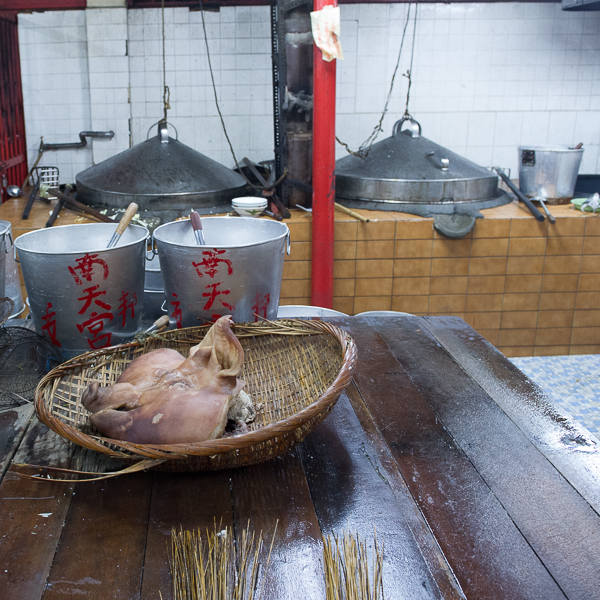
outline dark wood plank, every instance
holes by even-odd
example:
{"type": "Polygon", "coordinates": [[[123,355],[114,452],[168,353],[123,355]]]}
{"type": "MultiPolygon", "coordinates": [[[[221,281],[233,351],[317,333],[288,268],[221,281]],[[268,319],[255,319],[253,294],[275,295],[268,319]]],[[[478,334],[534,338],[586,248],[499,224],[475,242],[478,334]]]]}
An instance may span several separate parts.
{"type": "Polygon", "coordinates": [[[16,450],[24,435],[34,410],[32,404],[11,408],[0,411],[0,483],[16,450]]]}
{"type": "Polygon", "coordinates": [[[265,545],[260,562],[265,565],[269,547],[277,520],[278,524],[269,567],[265,577],[260,576],[259,587],[264,586],[262,596],[271,600],[321,599],[325,597],[324,575],[322,565],[322,548],[321,533],[314,510],[304,471],[296,449],[286,455],[258,465],[232,471],[231,477],[235,524],[238,532],[249,525],[251,530],[263,534],[265,545]]]}
{"type": "Polygon", "coordinates": [[[456,317],[430,317],[425,319],[425,326],[461,366],[494,400],[538,448],[595,509],[600,513],[600,447],[597,440],[576,420],[567,414],[532,381],[490,344],[461,319],[456,317]]]}
{"type": "Polygon", "coordinates": [[[154,479],[148,529],[141,599],[146,600],[162,600],[172,599],[172,581],[169,565],[169,556],[172,528],[188,530],[214,531],[214,525],[221,523],[223,528],[233,526],[230,475],[229,470],[203,473],[176,473],[154,472],[154,479]]]}
{"type": "Polygon", "coordinates": [[[102,481],[81,483],[76,486],[42,600],[58,600],[82,596],[91,600],[127,600],[139,597],[140,593],[150,500],[152,475],[148,473],[136,473],[102,481]]]}
{"type": "MultiPolygon", "coordinates": [[[[70,484],[26,480],[9,471],[0,485],[0,531],[2,536],[0,546],[0,587],[2,600],[40,600],[71,500],[74,485],[70,484]]],[[[69,468],[73,449],[60,437],[35,420],[25,435],[15,456],[14,462],[36,464],[50,464],[57,467],[69,468]]]]}
{"type": "Polygon", "coordinates": [[[410,494],[385,443],[374,426],[362,401],[353,385],[347,391],[352,397],[352,405],[344,393],[330,415],[307,439],[301,447],[303,459],[312,498],[321,528],[327,534],[333,534],[340,539],[346,531],[357,532],[367,542],[371,552],[375,531],[380,545],[385,544],[383,576],[385,598],[402,600],[430,598],[458,599],[464,597],[457,582],[425,521],[410,494]],[[361,416],[359,420],[355,411],[361,416]]]}
{"type": "MultiPolygon", "coordinates": [[[[434,353],[429,343],[425,345],[427,352],[423,351],[417,336],[407,337],[398,323],[381,326],[381,335],[365,318],[339,321],[356,340],[360,357],[355,379],[359,391],[376,425],[389,447],[413,497],[422,511],[468,598],[475,600],[557,599],[565,597],[491,489],[431,405],[431,394],[439,393],[460,412],[464,399],[456,394],[448,398],[444,392],[447,386],[452,389],[442,362],[452,359],[444,352],[434,353]],[[431,379],[433,391],[417,389],[411,378],[418,379],[419,369],[423,369],[425,382],[431,379]],[[383,336],[387,331],[389,340],[384,341],[383,336]]],[[[510,471],[510,467],[498,462],[497,469],[510,471]]],[[[420,322],[414,318],[405,322],[414,324],[420,322]]],[[[478,427],[469,420],[470,427],[478,427]]]]}
{"type": "Polygon", "coordinates": [[[404,319],[392,323],[376,322],[374,326],[382,336],[413,382],[451,436],[454,442],[466,455],[567,597],[582,600],[597,597],[600,589],[600,518],[590,505],[564,478],[516,425],[435,339],[424,330],[422,319],[404,319]]]}

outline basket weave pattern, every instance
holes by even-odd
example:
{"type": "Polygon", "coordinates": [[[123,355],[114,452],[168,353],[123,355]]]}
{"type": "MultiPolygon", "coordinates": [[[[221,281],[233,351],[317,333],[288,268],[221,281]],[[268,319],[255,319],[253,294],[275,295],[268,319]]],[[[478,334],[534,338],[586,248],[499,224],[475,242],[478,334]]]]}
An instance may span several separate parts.
{"type": "Polygon", "coordinates": [[[173,348],[186,357],[190,348],[204,337],[210,326],[197,327],[165,332],[161,339],[153,338],[79,356],[57,367],[42,379],[36,391],[35,406],[40,420],[61,436],[84,447],[127,461],[145,459],[166,459],[160,468],[171,470],[213,470],[254,464],[280,455],[302,440],[327,416],[345,387],[350,383],[357,358],[356,345],[346,332],[325,322],[287,320],[282,321],[236,325],[235,332],[244,350],[245,360],[240,378],[246,382],[245,390],[251,395],[258,409],[256,420],[249,425],[250,432],[241,435],[194,443],[165,445],[136,444],[105,438],[89,423],[88,412],[82,405],[80,399],[83,392],[92,381],[98,381],[103,386],[113,384],[131,361],[142,354],[163,347],[173,348]]]}

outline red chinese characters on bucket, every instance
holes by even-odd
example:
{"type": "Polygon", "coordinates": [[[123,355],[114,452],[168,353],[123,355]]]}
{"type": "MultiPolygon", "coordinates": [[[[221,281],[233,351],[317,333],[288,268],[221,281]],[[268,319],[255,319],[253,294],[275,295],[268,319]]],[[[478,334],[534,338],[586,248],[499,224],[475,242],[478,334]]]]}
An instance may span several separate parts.
{"type": "MultiPolygon", "coordinates": [[[[231,260],[227,258],[227,252],[223,249],[210,249],[202,252],[202,260],[191,263],[199,278],[206,278],[206,282],[202,296],[204,304],[201,310],[212,311],[210,319],[214,322],[224,314],[235,310],[235,306],[230,297],[231,289],[228,283],[234,272],[231,260]]],[[[253,308],[256,322],[260,316],[266,317],[266,313],[270,300],[270,294],[257,294],[253,308]]],[[[175,321],[177,328],[182,328],[182,318],[181,303],[176,293],[172,293],[171,304],[173,308],[171,316],[175,321]]]]}
{"type": "MultiPolygon", "coordinates": [[[[75,265],[67,267],[69,272],[73,278],[77,286],[81,286],[81,294],[77,299],[80,305],[75,324],[78,331],[84,333],[89,346],[93,350],[109,347],[111,343],[112,332],[104,330],[106,326],[118,319],[122,328],[126,326],[127,320],[135,318],[135,307],[137,303],[136,292],[122,291],[118,303],[116,316],[110,303],[106,302],[106,290],[103,285],[109,274],[109,268],[106,262],[97,255],[88,253],[83,256],[75,259],[75,265]]],[[[44,322],[42,329],[50,338],[51,342],[57,346],[61,345],[56,336],[56,314],[51,303],[47,303],[46,313],[41,317],[44,322]]]]}

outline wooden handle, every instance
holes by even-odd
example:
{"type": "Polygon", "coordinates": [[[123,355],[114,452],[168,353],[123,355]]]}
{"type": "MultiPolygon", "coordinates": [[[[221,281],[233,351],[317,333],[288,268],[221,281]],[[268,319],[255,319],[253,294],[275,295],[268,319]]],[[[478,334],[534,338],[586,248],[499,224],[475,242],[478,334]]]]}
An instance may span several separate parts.
{"type": "Polygon", "coordinates": [[[135,215],[138,209],[138,205],[135,203],[131,203],[124,214],[119,223],[116,230],[117,235],[121,236],[128,226],[135,215]]]}
{"type": "Polygon", "coordinates": [[[194,230],[195,231],[202,230],[202,227],[200,215],[196,211],[192,210],[190,213],[190,218],[192,226],[194,230]]]}
{"type": "Polygon", "coordinates": [[[153,327],[156,327],[157,330],[160,330],[165,327],[169,325],[170,321],[169,316],[167,315],[163,315],[153,323],[153,327]]]}
{"type": "Polygon", "coordinates": [[[335,204],[335,208],[363,222],[369,222],[369,219],[337,203],[333,203],[335,204]]]}

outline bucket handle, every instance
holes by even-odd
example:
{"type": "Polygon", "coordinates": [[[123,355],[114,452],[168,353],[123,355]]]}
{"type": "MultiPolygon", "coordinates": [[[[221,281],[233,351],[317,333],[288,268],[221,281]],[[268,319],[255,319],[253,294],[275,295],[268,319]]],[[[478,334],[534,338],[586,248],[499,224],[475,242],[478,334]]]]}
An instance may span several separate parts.
{"type": "Polygon", "coordinates": [[[5,248],[4,250],[7,255],[10,252],[11,248],[15,248],[14,243],[12,236],[12,232],[8,231],[7,235],[10,241],[11,246],[9,247],[6,246],[6,244],[5,244],[5,248]]]}
{"type": "MultiPolygon", "coordinates": [[[[152,235],[152,249],[151,247],[152,254],[152,258],[147,259],[150,263],[158,253],[157,246],[156,248],[154,233],[152,235]]],[[[286,251],[287,255],[291,255],[291,244],[290,233],[289,228],[286,234],[286,251]]]]}
{"type": "MultiPolygon", "coordinates": [[[[13,257],[16,263],[20,263],[17,257],[17,249],[12,237],[12,233],[10,231],[8,234],[11,244],[13,253],[13,257]]],[[[5,248],[5,253],[9,254],[8,253],[10,250],[10,248],[5,248]]]]}
{"type": "Polygon", "coordinates": [[[151,244],[151,249],[152,257],[148,259],[148,250],[146,250],[146,259],[150,262],[154,260],[158,253],[157,247],[155,241],[154,233],[152,233],[151,244]]]}

